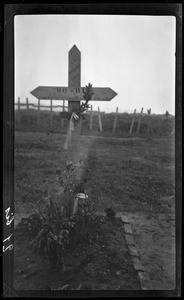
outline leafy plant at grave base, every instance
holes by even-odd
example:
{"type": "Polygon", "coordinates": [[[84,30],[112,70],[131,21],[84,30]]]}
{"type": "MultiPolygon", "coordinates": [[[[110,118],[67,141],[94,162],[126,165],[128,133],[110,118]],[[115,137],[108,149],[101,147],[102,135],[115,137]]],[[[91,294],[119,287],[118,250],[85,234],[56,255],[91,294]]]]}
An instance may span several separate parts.
{"type": "Polygon", "coordinates": [[[64,170],[58,168],[56,172],[58,174],[60,183],[64,191],[61,204],[55,203],[51,200],[43,210],[39,209],[38,213],[30,216],[28,219],[28,228],[29,232],[34,238],[32,243],[35,247],[35,250],[42,256],[48,258],[48,259],[53,270],[62,266],[65,268],[65,254],[76,247],[91,243],[95,237],[94,233],[94,229],[99,227],[99,221],[97,216],[91,211],[89,200],[80,208],[74,216],[72,216],[73,202],[76,193],[81,193],[85,192],[83,186],[87,179],[81,180],[77,180],[74,172],[73,165],[71,164],[64,170]]]}
{"type": "Polygon", "coordinates": [[[64,256],[63,252],[68,242],[68,237],[69,231],[63,228],[63,224],[66,220],[63,209],[60,205],[53,203],[51,199],[50,202],[41,212],[41,210],[36,214],[29,216],[28,221],[28,229],[31,234],[35,237],[32,243],[35,247],[35,251],[39,251],[37,252],[44,257],[46,256],[49,260],[52,268],[54,269],[58,265],[64,264],[64,256]]]}
{"type": "Polygon", "coordinates": [[[83,210],[79,210],[74,216],[67,217],[64,207],[58,204],[54,203],[50,199],[50,202],[43,211],[40,211],[39,213],[32,215],[28,218],[28,230],[34,237],[32,244],[35,246],[35,250],[43,257],[48,258],[52,269],[61,268],[62,265],[65,270],[65,257],[66,253],[72,251],[75,247],[91,243],[95,237],[95,228],[99,229],[99,223],[98,219],[91,210],[88,202],[83,210]]]}

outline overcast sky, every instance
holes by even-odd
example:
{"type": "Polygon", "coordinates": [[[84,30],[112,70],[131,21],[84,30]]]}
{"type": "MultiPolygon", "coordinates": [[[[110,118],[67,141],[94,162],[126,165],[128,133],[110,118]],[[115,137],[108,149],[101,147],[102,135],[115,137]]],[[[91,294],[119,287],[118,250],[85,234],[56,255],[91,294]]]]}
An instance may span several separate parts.
{"type": "MultiPolygon", "coordinates": [[[[119,112],[132,112],[136,108],[138,113],[144,106],[144,113],[148,108],[152,108],[152,113],[158,113],[163,114],[167,110],[173,115],[175,111],[175,17],[169,16],[134,16],[112,15],[23,15],[15,17],[15,102],[19,96],[22,102],[25,102],[28,96],[30,103],[37,102],[36,98],[29,93],[38,86],[68,86],[68,52],[74,44],[78,47],[81,52],[81,86],[85,86],[90,82],[95,87],[110,87],[119,94],[109,102],[99,102],[95,101],[91,102],[95,111],[99,105],[101,111],[111,112],[115,112],[117,105],[119,108],[119,112]]],[[[58,100],[53,103],[58,105],[58,100]]]]}

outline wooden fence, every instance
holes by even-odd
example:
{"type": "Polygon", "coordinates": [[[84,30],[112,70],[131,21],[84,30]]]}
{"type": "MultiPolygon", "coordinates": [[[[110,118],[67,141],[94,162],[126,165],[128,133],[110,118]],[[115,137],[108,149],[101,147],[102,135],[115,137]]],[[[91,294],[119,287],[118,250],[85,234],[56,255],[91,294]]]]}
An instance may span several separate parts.
{"type": "MultiPolygon", "coordinates": [[[[41,105],[40,100],[38,100],[38,105],[37,105],[33,103],[29,103],[28,98],[26,98],[26,103],[21,103],[20,101],[20,97],[18,97],[18,102],[14,104],[18,107],[17,111],[17,115],[16,116],[18,124],[22,123],[21,122],[21,117],[20,113],[21,107],[25,107],[27,111],[28,124],[29,122],[30,124],[30,107],[39,109],[37,111],[37,125],[39,129],[40,121],[40,114],[41,108],[49,108],[50,110],[50,127],[52,127],[53,121],[53,109],[58,108],[62,108],[63,112],[68,110],[68,106],[65,105],[65,101],[64,99],[62,105],[53,105],[53,100],[50,100],[50,105],[41,105]]],[[[135,131],[134,129],[134,133],[139,134],[140,132],[141,124],[143,116],[143,108],[142,108],[140,113],[136,113],[136,109],[134,109],[134,113],[130,115],[132,116],[129,132],[130,136],[132,134],[134,125],[136,120],[137,120],[137,127],[135,131]]],[[[101,115],[105,114],[103,113],[105,112],[100,112],[99,106],[97,111],[93,111],[93,106],[91,105],[90,109],[87,113],[89,114],[89,128],[91,132],[93,129],[93,116],[96,115],[98,116],[98,120],[99,128],[100,132],[103,132],[103,127],[101,115]]],[[[151,109],[150,109],[148,110],[147,111],[146,118],[147,130],[147,134],[153,134],[152,122],[151,115],[151,109]]],[[[112,131],[113,134],[114,132],[115,134],[118,121],[118,106],[115,113],[112,131]]],[[[62,118],[61,116],[61,125],[63,128],[64,124],[64,117],[62,118]]]]}
{"type": "MultiPolygon", "coordinates": [[[[17,121],[20,125],[21,121],[21,117],[20,114],[21,106],[26,108],[27,110],[28,123],[30,123],[30,107],[34,108],[38,108],[37,119],[37,124],[39,129],[40,121],[40,112],[41,108],[50,108],[50,126],[52,126],[53,120],[53,109],[56,108],[62,108],[62,111],[68,110],[68,106],[65,106],[65,101],[64,99],[62,105],[53,105],[53,100],[50,100],[50,105],[42,105],[40,104],[40,100],[38,100],[38,105],[37,105],[33,103],[29,103],[28,98],[26,98],[26,103],[21,103],[20,101],[20,97],[18,97],[18,102],[14,105],[17,106],[17,121]]],[[[61,118],[61,124],[63,127],[63,121],[61,118]]]]}
{"type": "MultiPolygon", "coordinates": [[[[50,108],[50,127],[52,127],[53,121],[53,109],[56,108],[62,108],[62,111],[68,110],[68,106],[65,106],[65,100],[63,100],[63,104],[61,105],[53,105],[53,100],[50,100],[50,105],[41,105],[40,103],[40,99],[38,99],[38,105],[37,105],[33,103],[29,103],[29,101],[27,97],[26,99],[26,103],[21,103],[20,101],[20,97],[18,97],[18,102],[14,104],[16,105],[14,106],[18,106],[17,113],[17,121],[19,125],[21,122],[21,113],[20,115],[21,106],[26,108],[27,110],[28,123],[30,123],[30,107],[34,108],[38,108],[37,115],[37,125],[39,129],[40,123],[40,112],[41,108],[50,108]]],[[[97,111],[99,123],[100,132],[103,132],[102,125],[101,114],[99,106],[97,111]]],[[[92,127],[93,123],[92,124],[93,114],[94,116],[95,112],[93,112],[93,109],[91,104],[90,119],[90,131],[92,131],[92,127]]],[[[61,117],[61,125],[63,128],[64,122],[64,118],[61,117]]]]}

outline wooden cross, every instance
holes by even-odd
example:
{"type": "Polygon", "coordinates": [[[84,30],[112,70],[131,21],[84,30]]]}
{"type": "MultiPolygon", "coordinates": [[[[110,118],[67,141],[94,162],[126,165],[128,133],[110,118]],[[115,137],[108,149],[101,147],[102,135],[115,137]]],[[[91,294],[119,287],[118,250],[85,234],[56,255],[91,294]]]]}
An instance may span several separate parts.
{"type": "MultiPolygon", "coordinates": [[[[66,118],[74,112],[78,111],[80,107],[80,101],[84,100],[83,95],[85,91],[85,87],[81,87],[81,53],[75,44],[69,51],[68,67],[69,65],[68,72],[68,87],[43,87],[39,86],[34,90],[30,93],[37,98],[39,102],[41,99],[46,100],[68,100],[68,113],[65,112],[60,114],[61,117],[66,118]]],[[[76,120],[74,130],[71,135],[71,146],[68,152],[68,160],[71,160],[73,162],[79,162],[79,140],[81,129],[81,119],[76,120]]],[[[118,94],[109,87],[99,88],[92,87],[93,94],[90,101],[109,101],[115,97],[118,94]]]]}

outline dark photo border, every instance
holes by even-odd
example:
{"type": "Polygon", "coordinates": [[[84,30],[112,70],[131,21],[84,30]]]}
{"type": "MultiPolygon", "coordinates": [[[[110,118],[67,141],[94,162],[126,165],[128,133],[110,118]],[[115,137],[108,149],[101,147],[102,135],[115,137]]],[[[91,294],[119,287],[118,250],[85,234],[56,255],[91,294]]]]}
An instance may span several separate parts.
{"type": "Polygon", "coordinates": [[[13,216],[14,210],[14,18],[16,15],[43,14],[66,14],[131,15],[176,16],[176,67],[175,71],[176,75],[175,106],[175,169],[176,221],[176,289],[171,291],[140,291],[131,290],[119,291],[23,291],[15,291],[13,288],[13,271],[14,251],[10,249],[2,253],[3,257],[3,297],[10,297],[77,297],[159,297],[181,297],[181,251],[182,217],[182,170],[181,166],[182,148],[182,4],[178,3],[116,3],[118,4],[107,3],[67,4],[54,2],[56,4],[40,3],[27,3],[23,2],[15,4],[3,3],[1,11],[1,34],[3,49],[2,61],[3,69],[3,203],[2,207],[3,229],[2,247],[4,245],[3,241],[6,240],[6,247],[13,245],[14,240],[13,220],[11,226],[7,226],[7,221],[6,214],[7,208],[10,208],[9,213],[10,217],[13,216]]]}

